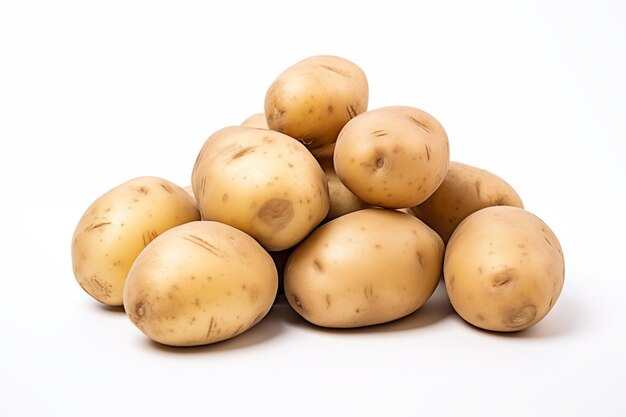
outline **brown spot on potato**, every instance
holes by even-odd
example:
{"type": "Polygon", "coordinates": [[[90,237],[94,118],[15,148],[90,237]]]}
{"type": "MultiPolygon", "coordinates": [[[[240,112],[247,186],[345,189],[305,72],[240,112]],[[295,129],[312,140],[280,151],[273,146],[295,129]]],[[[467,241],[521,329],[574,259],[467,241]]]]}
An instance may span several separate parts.
{"type": "Polygon", "coordinates": [[[370,285],[365,286],[363,290],[365,299],[369,301],[373,294],[373,288],[372,284],[368,284],[370,285]]]}
{"type": "Polygon", "coordinates": [[[377,130],[372,132],[371,133],[371,134],[377,137],[382,137],[388,135],[388,134],[389,133],[384,130],[377,130]]]}
{"type": "Polygon", "coordinates": [[[314,266],[318,271],[323,272],[324,269],[323,266],[319,260],[315,259],[313,261],[314,266]]]}
{"type": "Polygon", "coordinates": [[[493,277],[492,282],[492,287],[497,288],[502,287],[508,284],[513,281],[515,277],[513,269],[509,268],[499,272],[493,277]]]}
{"type": "Polygon", "coordinates": [[[274,198],[265,202],[261,207],[256,216],[264,223],[269,226],[275,231],[280,231],[294,218],[294,212],[292,202],[288,200],[278,198],[274,198]]]}
{"type": "Polygon", "coordinates": [[[480,182],[478,181],[475,182],[475,187],[477,195],[477,196],[480,200],[481,196],[480,182]]]}
{"type": "Polygon", "coordinates": [[[427,125],[421,121],[409,115],[407,115],[407,118],[412,122],[419,126],[420,128],[424,130],[428,133],[429,133],[430,135],[431,131],[427,125]]]}
{"type": "Polygon", "coordinates": [[[149,193],[149,189],[147,187],[143,186],[131,186],[131,189],[141,194],[147,195],[149,193]]]}
{"type": "Polygon", "coordinates": [[[552,247],[553,246],[549,239],[548,240],[547,236],[544,236],[544,240],[547,242],[550,247],[552,247]]]}
{"type": "Polygon", "coordinates": [[[426,144],[425,146],[424,144],[426,152],[427,159],[429,162],[431,158],[430,154],[431,150],[429,146],[426,144]]]}
{"type": "Polygon", "coordinates": [[[375,164],[376,169],[380,169],[384,167],[385,161],[384,156],[380,155],[376,157],[375,164]]]}
{"type": "Polygon", "coordinates": [[[485,321],[485,317],[481,314],[479,314],[481,313],[477,314],[477,319],[482,322],[483,321],[485,321]]]}
{"type": "Polygon", "coordinates": [[[164,183],[159,183],[160,187],[164,189],[167,193],[172,193],[171,187],[168,185],[164,183]]]}
{"type": "Polygon", "coordinates": [[[526,325],[534,320],[537,314],[537,310],[535,306],[531,304],[528,304],[516,309],[512,309],[505,314],[504,325],[510,328],[515,329],[522,327],[526,325]]]}
{"type": "Polygon", "coordinates": [[[209,339],[212,331],[214,327],[214,317],[212,316],[210,320],[209,327],[207,333],[205,337],[205,339],[209,339]]]}
{"type": "Polygon", "coordinates": [[[425,262],[423,254],[418,251],[416,251],[416,254],[418,258],[419,263],[421,267],[424,267],[424,262],[425,262]]]}
{"type": "Polygon", "coordinates": [[[349,120],[350,120],[358,115],[356,111],[352,105],[350,105],[346,107],[346,111],[348,114],[348,116],[349,120]]]}
{"type": "Polygon", "coordinates": [[[327,309],[330,308],[331,304],[331,298],[330,294],[326,294],[325,296],[326,306],[327,309]]]}
{"type": "Polygon", "coordinates": [[[192,234],[188,234],[187,236],[183,236],[182,239],[186,240],[199,246],[217,256],[220,256],[218,248],[201,238],[197,236],[192,234]]]}
{"type": "Polygon", "coordinates": [[[300,310],[304,312],[306,311],[302,304],[300,299],[297,294],[293,293],[291,293],[290,297],[294,305],[300,310]]]}
{"type": "Polygon", "coordinates": [[[332,113],[334,111],[334,107],[331,105],[330,104],[327,108],[328,113],[332,113]]]}
{"type": "Polygon", "coordinates": [[[142,318],[145,314],[144,302],[140,302],[135,305],[135,314],[138,319],[142,318]]]}
{"type": "Polygon", "coordinates": [[[335,73],[346,78],[350,78],[350,74],[345,71],[333,66],[323,64],[319,64],[319,66],[327,70],[335,73]]]}
{"type": "Polygon", "coordinates": [[[234,154],[231,158],[231,161],[238,159],[250,153],[254,152],[254,149],[257,147],[255,146],[250,146],[241,149],[234,154]]]}
{"type": "Polygon", "coordinates": [[[89,231],[111,224],[111,222],[104,222],[94,225],[90,225],[88,228],[89,231]]]}

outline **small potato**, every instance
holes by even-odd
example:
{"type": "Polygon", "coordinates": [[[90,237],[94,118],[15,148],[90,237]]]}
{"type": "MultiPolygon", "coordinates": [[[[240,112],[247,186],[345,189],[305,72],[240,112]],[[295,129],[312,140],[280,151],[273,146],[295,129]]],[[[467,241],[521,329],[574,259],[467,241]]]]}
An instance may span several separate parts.
{"type": "Polygon", "coordinates": [[[337,141],[334,153],[334,166],[338,176],[346,187],[364,202],[372,205],[390,208],[404,208],[418,205],[429,197],[437,188],[445,177],[449,160],[449,146],[446,132],[438,121],[427,113],[415,108],[398,106],[382,108],[364,113],[349,121],[342,130],[337,141]]]}
{"type": "Polygon", "coordinates": [[[371,206],[361,200],[348,190],[339,179],[334,171],[332,158],[317,159],[327,177],[330,201],[330,208],[325,220],[329,221],[346,214],[369,207],[371,206]]]}
{"type": "Polygon", "coordinates": [[[155,177],[140,177],[117,186],[100,197],[89,207],[80,220],[74,232],[72,243],[72,261],[74,274],[81,287],[95,299],[105,304],[117,306],[122,305],[123,286],[130,268],[135,259],[148,243],[164,231],[181,224],[201,219],[193,199],[180,187],[166,180],[155,177]]]}
{"type": "Polygon", "coordinates": [[[410,215],[393,210],[379,209],[365,209],[342,216],[318,228],[294,250],[287,263],[285,271],[285,293],[289,303],[300,315],[310,322],[323,327],[347,328],[365,326],[388,322],[405,316],[417,310],[432,294],[438,283],[441,273],[444,247],[440,237],[422,222],[410,215]]]}
{"type": "Polygon", "coordinates": [[[231,225],[251,235],[268,250],[275,251],[286,249],[298,243],[323,220],[328,212],[329,198],[325,175],[317,161],[302,144],[279,132],[240,126],[223,128],[211,136],[200,151],[192,173],[192,186],[204,220],[213,220],[231,225]]]}
{"type": "Polygon", "coordinates": [[[494,206],[477,211],[466,218],[454,232],[447,246],[444,264],[444,276],[446,288],[453,307],[464,320],[483,329],[506,332],[523,330],[539,322],[551,309],[560,295],[564,280],[564,259],[558,239],[546,224],[534,215],[524,209],[507,206],[494,206]]]}
{"type": "Polygon", "coordinates": [[[511,186],[499,177],[487,171],[468,165],[451,161],[446,175],[442,183],[437,189],[427,200],[411,209],[414,215],[423,221],[432,228],[442,237],[443,241],[447,243],[455,228],[469,215],[483,208],[502,205],[519,207],[523,209],[523,203],[519,196],[511,186]]]}
{"type": "Polygon", "coordinates": [[[313,56],[297,63],[283,72],[270,86],[265,97],[265,113],[269,128],[286,134],[301,141],[309,148],[312,149],[335,142],[341,129],[350,119],[367,110],[368,98],[368,84],[364,72],[355,64],[343,58],[332,56],[313,56]]]}
{"type": "Polygon", "coordinates": [[[264,113],[258,113],[251,116],[242,122],[241,126],[253,127],[254,128],[269,129],[268,125],[267,124],[266,118],[264,113]]]}
{"type": "Polygon", "coordinates": [[[129,273],[124,290],[124,308],[131,321],[152,340],[171,346],[192,346],[209,344],[234,337],[255,325],[269,312],[275,298],[278,284],[276,268],[270,256],[253,238],[230,226],[210,221],[201,221],[184,224],[166,231],[147,246],[137,258],[129,273]]]}

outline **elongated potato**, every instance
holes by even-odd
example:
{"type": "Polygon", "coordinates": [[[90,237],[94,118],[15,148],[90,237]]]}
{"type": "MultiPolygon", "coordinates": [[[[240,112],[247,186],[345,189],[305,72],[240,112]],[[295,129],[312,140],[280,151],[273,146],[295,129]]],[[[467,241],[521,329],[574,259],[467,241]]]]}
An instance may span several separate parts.
{"type": "Polygon", "coordinates": [[[346,188],[339,179],[334,170],[332,158],[317,159],[327,177],[330,201],[329,211],[325,220],[329,221],[346,214],[352,212],[366,208],[371,206],[361,200],[346,188]]]}
{"type": "Polygon", "coordinates": [[[420,220],[408,214],[386,209],[366,209],[344,215],[318,228],[294,250],[287,263],[284,280],[285,294],[290,304],[300,315],[310,322],[320,326],[342,328],[358,327],[383,323],[403,317],[417,310],[432,294],[440,278],[444,246],[440,237],[420,220]]]}
{"type": "Polygon", "coordinates": [[[317,161],[304,146],[291,138],[278,132],[241,126],[223,128],[211,136],[205,143],[199,154],[192,173],[192,186],[204,220],[213,220],[231,225],[251,235],[268,250],[275,251],[286,249],[298,243],[325,218],[329,205],[329,195],[325,176],[317,161]]]}
{"type": "Polygon", "coordinates": [[[244,126],[265,129],[269,129],[268,125],[267,124],[266,118],[264,113],[258,113],[249,117],[240,124],[244,126]]]}
{"type": "Polygon", "coordinates": [[[507,206],[494,206],[477,211],[466,218],[453,233],[445,251],[444,274],[446,288],[453,307],[462,318],[472,324],[483,329],[506,332],[523,330],[539,322],[553,307],[561,292],[564,280],[564,258],[558,239],[546,224],[534,215],[520,208],[507,206]]]}
{"type": "Polygon", "coordinates": [[[451,161],[446,175],[442,183],[428,199],[419,205],[411,208],[412,213],[432,228],[442,237],[443,241],[447,243],[455,228],[469,215],[483,208],[500,205],[513,206],[523,208],[523,203],[516,191],[507,183],[499,177],[487,171],[468,165],[451,161]]]}
{"type": "Polygon", "coordinates": [[[335,142],[340,130],[350,119],[367,110],[368,98],[368,86],[365,74],[357,65],[343,58],[332,56],[313,56],[301,61],[284,71],[270,86],[265,97],[265,113],[269,128],[286,134],[299,140],[311,149],[335,142]]]}
{"type": "Polygon", "coordinates": [[[445,130],[435,118],[423,111],[410,107],[397,106],[378,109],[361,114],[348,122],[339,135],[334,152],[334,166],[337,174],[344,185],[361,200],[372,205],[390,208],[404,208],[418,205],[429,197],[437,188],[445,177],[449,160],[449,145],[445,130]]]}
{"type": "Polygon", "coordinates": [[[270,309],[276,295],[278,282],[276,269],[270,256],[253,238],[230,226],[210,221],[198,221],[189,223],[170,229],[151,242],[137,258],[129,273],[124,290],[124,307],[129,318],[146,335],[157,342],[174,346],[192,346],[208,344],[231,338],[249,329],[261,320],[270,309]]]}
{"type": "Polygon", "coordinates": [[[193,199],[180,187],[164,179],[155,177],[140,177],[119,185],[98,198],[86,211],[80,220],[74,232],[72,244],[72,261],[74,274],[81,287],[95,299],[105,304],[118,306],[122,305],[122,296],[123,288],[129,269],[137,256],[151,240],[166,230],[178,225],[200,219],[200,215],[193,199]]]}

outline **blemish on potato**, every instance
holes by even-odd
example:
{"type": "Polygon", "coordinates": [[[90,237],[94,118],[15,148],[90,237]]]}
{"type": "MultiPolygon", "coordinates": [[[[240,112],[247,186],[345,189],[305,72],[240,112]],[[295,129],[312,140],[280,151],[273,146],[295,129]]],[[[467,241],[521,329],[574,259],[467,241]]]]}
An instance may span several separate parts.
{"type": "Polygon", "coordinates": [[[318,271],[323,272],[324,270],[322,263],[319,260],[315,259],[314,258],[313,263],[314,266],[318,271]]]}
{"type": "Polygon", "coordinates": [[[225,202],[227,201],[229,197],[227,193],[226,193],[222,195],[222,201],[225,202]]]}
{"type": "Polygon", "coordinates": [[[283,199],[273,198],[264,203],[258,212],[257,217],[264,223],[271,227],[274,231],[278,231],[284,228],[292,219],[294,215],[294,212],[291,201],[283,199]]]}
{"type": "Polygon", "coordinates": [[[535,306],[531,304],[528,304],[520,308],[511,310],[505,316],[504,325],[511,328],[518,328],[526,325],[534,320],[537,314],[537,310],[535,306]]]}
{"type": "Polygon", "coordinates": [[[135,191],[141,194],[147,195],[149,193],[149,189],[147,187],[143,186],[131,186],[130,188],[135,191]]]}
{"type": "Polygon", "coordinates": [[[294,305],[303,312],[306,311],[303,306],[299,297],[294,293],[293,292],[290,296],[291,300],[292,300],[294,305]]]}
{"type": "Polygon", "coordinates": [[[430,134],[431,132],[431,131],[427,125],[421,121],[409,115],[407,115],[407,117],[410,121],[414,123],[422,129],[426,131],[426,132],[430,134]]]}
{"type": "Polygon", "coordinates": [[[475,182],[475,187],[477,195],[477,196],[480,200],[481,196],[481,193],[480,182],[478,181],[475,182]]]}
{"type": "Polygon", "coordinates": [[[491,285],[495,288],[499,288],[504,286],[512,282],[515,277],[514,278],[513,270],[511,269],[507,269],[496,274],[492,280],[491,285]]]}
{"type": "Polygon", "coordinates": [[[325,296],[326,306],[327,309],[330,308],[331,304],[331,298],[330,294],[326,294],[325,296]]]}
{"type": "Polygon", "coordinates": [[[214,323],[214,317],[212,316],[210,321],[209,326],[207,333],[205,337],[205,339],[209,339],[211,333],[213,329],[214,323]]]}
{"type": "Polygon", "coordinates": [[[333,72],[346,78],[350,78],[350,74],[340,69],[333,66],[323,64],[319,64],[319,66],[325,69],[333,72]]]}
{"type": "Polygon", "coordinates": [[[167,193],[172,193],[171,187],[168,185],[164,183],[159,183],[160,187],[164,189],[167,193]]]}
{"type": "Polygon", "coordinates": [[[87,227],[85,231],[90,231],[101,227],[104,226],[111,224],[111,222],[103,222],[93,225],[93,224],[87,227]]]}
{"type": "Polygon", "coordinates": [[[201,238],[197,236],[192,234],[188,234],[187,236],[183,236],[182,239],[186,240],[195,244],[199,246],[217,256],[221,256],[219,254],[219,250],[213,245],[201,238]]]}
{"type": "Polygon", "coordinates": [[[329,113],[333,113],[334,109],[335,108],[331,105],[330,104],[327,108],[327,112],[329,113]]]}
{"type": "Polygon", "coordinates": [[[425,260],[423,254],[421,252],[417,251],[416,254],[418,258],[418,261],[421,267],[422,267],[423,269],[425,260]]]}

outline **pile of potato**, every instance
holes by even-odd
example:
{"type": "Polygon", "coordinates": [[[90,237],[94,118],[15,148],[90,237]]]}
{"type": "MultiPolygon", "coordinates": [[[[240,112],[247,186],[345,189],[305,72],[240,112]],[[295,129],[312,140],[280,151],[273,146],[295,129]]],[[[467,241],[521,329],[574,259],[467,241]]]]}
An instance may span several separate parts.
{"type": "Polygon", "coordinates": [[[72,244],[73,271],[80,286],[96,300],[109,305],[122,305],[131,321],[152,340],[172,346],[202,345],[229,339],[249,329],[265,317],[276,298],[280,279],[289,304],[307,321],[323,327],[348,328],[386,323],[413,313],[429,299],[443,274],[450,302],[461,317],[477,327],[495,331],[518,331],[536,324],[551,310],[561,291],[564,278],[564,259],[558,240],[547,225],[524,208],[520,198],[510,185],[492,173],[449,160],[449,141],[443,126],[431,115],[414,107],[398,106],[368,110],[368,84],[364,72],[352,62],[335,56],[316,56],[300,61],[280,74],[266,92],[264,113],[247,118],[241,126],[225,127],[210,136],[200,151],[191,174],[191,192],[161,178],[143,177],[131,180],[105,193],[88,208],[76,227],[72,244]]]}

